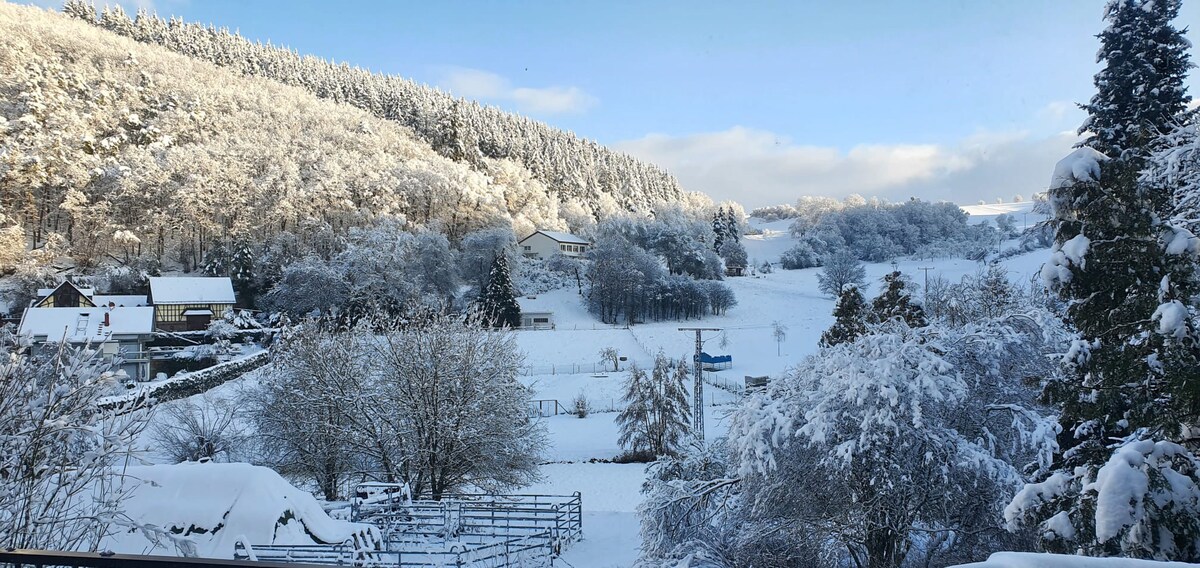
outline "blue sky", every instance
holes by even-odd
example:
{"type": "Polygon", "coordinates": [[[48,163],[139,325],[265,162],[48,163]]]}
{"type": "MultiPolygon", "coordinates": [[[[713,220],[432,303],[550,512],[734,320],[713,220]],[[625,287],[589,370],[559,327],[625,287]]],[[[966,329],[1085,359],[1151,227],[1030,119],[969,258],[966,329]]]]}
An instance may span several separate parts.
{"type": "MultiPolygon", "coordinates": [[[[658,163],[677,175],[688,189],[704,191],[717,199],[737,199],[749,207],[791,201],[801,194],[845,195],[855,193],[901,199],[914,196],[967,203],[1041,191],[1056,160],[1068,150],[1082,115],[1072,104],[1091,97],[1103,3],[1095,0],[924,0],[920,2],[652,2],[494,2],[290,2],[214,0],[128,0],[125,6],[147,5],[159,12],[239,30],[245,36],[288,46],[299,51],[407,77],[539,119],[658,163]]],[[[1177,24],[1200,23],[1200,3],[1190,0],[1177,24]]]]}

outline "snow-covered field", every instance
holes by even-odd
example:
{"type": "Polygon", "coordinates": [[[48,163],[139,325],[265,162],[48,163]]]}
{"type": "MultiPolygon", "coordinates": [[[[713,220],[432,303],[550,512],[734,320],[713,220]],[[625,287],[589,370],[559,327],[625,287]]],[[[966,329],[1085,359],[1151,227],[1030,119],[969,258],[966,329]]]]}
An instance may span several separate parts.
{"type": "MultiPolygon", "coordinates": [[[[674,358],[689,358],[694,348],[694,334],[677,328],[698,325],[723,329],[703,334],[707,353],[733,355],[733,368],[706,375],[706,430],[709,440],[725,434],[729,415],[738,400],[737,387],[746,376],[778,375],[817,347],[818,336],[831,325],[834,300],[817,291],[817,268],[726,279],[739,303],[725,315],[697,321],[645,323],[629,328],[601,324],[583,308],[578,291],[569,287],[540,295],[539,301],[554,311],[555,329],[518,331],[515,337],[525,356],[526,375],[520,379],[534,390],[536,400],[557,401],[565,410],[580,392],[588,398],[593,412],[583,420],[567,414],[544,418],[551,444],[542,471],[544,479],[521,492],[552,494],[582,493],[585,539],[564,552],[563,561],[575,568],[629,566],[636,560],[640,541],[637,510],[645,465],[605,463],[620,453],[615,410],[621,408],[621,386],[630,362],[649,367],[657,351],[674,358]],[[618,373],[600,363],[599,350],[611,346],[627,359],[618,373]],[[777,346],[773,336],[773,321],[787,327],[787,338],[777,346]]],[[[867,264],[868,296],[874,295],[881,277],[896,267],[920,283],[925,276],[920,267],[929,267],[929,277],[939,275],[953,281],[980,269],[979,263],[961,259],[901,260],[893,264],[867,264]]],[[[787,221],[756,225],[763,233],[744,238],[751,258],[774,260],[795,242],[787,233],[787,221]]],[[[1047,252],[1037,251],[1003,260],[1014,281],[1026,281],[1038,272],[1047,252]]],[[[1008,212],[1018,217],[1027,203],[983,206],[971,214],[982,218],[1008,212]]],[[[253,374],[208,392],[209,397],[235,398],[240,388],[258,379],[253,374]]]]}

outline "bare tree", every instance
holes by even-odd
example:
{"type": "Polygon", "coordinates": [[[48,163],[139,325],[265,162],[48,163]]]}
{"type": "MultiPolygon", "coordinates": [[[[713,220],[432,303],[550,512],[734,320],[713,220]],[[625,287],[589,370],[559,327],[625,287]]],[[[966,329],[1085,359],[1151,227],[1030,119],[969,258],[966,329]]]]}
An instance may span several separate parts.
{"type": "Polygon", "coordinates": [[[237,402],[205,394],[168,404],[158,410],[161,418],[149,432],[160,454],[175,462],[194,461],[239,461],[243,457],[247,440],[247,433],[241,421],[240,407],[237,402]]]}
{"type": "Polygon", "coordinates": [[[849,250],[842,250],[832,255],[825,261],[823,270],[818,276],[819,290],[833,297],[839,296],[843,288],[850,283],[862,287],[866,280],[865,268],[849,250]]]}
{"type": "Polygon", "coordinates": [[[22,348],[0,347],[0,547],[67,550],[95,550],[112,523],[122,518],[122,502],[135,484],[121,472],[135,455],[135,440],[144,427],[147,413],[139,411],[143,403],[136,401],[111,410],[102,410],[97,403],[124,376],[96,349],[43,346],[37,356],[22,348]]]}
{"type": "Polygon", "coordinates": [[[611,363],[613,367],[614,372],[619,370],[619,353],[614,347],[606,347],[599,350],[600,363],[611,363]]]}

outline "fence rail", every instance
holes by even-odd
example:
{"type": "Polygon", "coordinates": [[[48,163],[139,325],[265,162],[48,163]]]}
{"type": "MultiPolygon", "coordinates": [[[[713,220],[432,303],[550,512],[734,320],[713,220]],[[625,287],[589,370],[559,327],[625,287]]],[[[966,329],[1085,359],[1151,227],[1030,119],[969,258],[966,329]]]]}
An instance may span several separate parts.
{"type": "Polygon", "coordinates": [[[520,537],[545,538],[555,556],[566,545],[582,537],[582,514],[581,495],[577,492],[572,495],[514,495],[462,494],[443,497],[441,501],[408,500],[403,486],[396,484],[368,483],[356,487],[351,505],[352,521],[371,523],[379,527],[387,543],[417,541],[439,537],[475,537],[501,539],[520,537]]]}
{"type": "Polygon", "coordinates": [[[64,566],[78,568],[302,568],[295,563],[257,562],[247,562],[243,560],[233,560],[102,553],[94,553],[0,548],[0,566],[44,568],[54,566],[64,566]]]}

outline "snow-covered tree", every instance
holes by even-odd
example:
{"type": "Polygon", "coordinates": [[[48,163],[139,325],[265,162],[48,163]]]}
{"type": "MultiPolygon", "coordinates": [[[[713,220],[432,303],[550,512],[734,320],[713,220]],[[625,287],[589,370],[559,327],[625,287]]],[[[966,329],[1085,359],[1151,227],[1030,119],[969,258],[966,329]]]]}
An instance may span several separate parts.
{"type": "Polygon", "coordinates": [[[497,254],[494,259],[487,282],[478,299],[478,309],[484,325],[496,327],[518,328],[521,324],[521,310],[517,300],[509,271],[507,256],[503,254],[497,254]]]}
{"type": "Polygon", "coordinates": [[[121,474],[125,467],[137,461],[136,443],[147,419],[140,400],[117,408],[100,408],[98,399],[111,393],[124,374],[112,369],[112,361],[96,349],[43,345],[35,356],[26,347],[0,344],[0,548],[95,551],[113,524],[124,521],[122,503],[137,482],[121,474]]]}
{"type": "Polygon", "coordinates": [[[539,479],[539,467],[546,444],[544,425],[528,416],[532,392],[516,379],[522,358],[511,332],[485,329],[478,321],[428,313],[415,316],[412,323],[400,325],[376,337],[372,347],[378,358],[378,395],[370,400],[375,412],[388,415],[388,420],[399,422],[397,442],[403,450],[393,463],[395,477],[411,486],[414,496],[428,495],[434,499],[469,486],[497,492],[522,487],[539,479]]]}
{"type": "Polygon", "coordinates": [[[1052,552],[1070,554],[1080,552],[1095,556],[1123,556],[1161,560],[1197,561],[1200,557],[1200,462],[1191,450],[1170,441],[1136,440],[1116,446],[1106,463],[1097,469],[1085,468],[1057,471],[1041,482],[1025,485],[1004,511],[1010,527],[1036,526],[1042,547],[1052,552]]]}
{"type": "Polygon", "coordinates": [[[838,297],[846,286],[852,284],[860,288],[866,281],[866,274],[865,269],[855,256],[848,251],[842,250],[825,259],[823,269],[818,275],[818,286],[819,290],[830,296],[838,297]]]}
{"type": "Polygon", "coordinates": [[[1089,115],[1078,131],[1088,137],[1084,144],[1113,159],[1123,161],[1133,156],[1141,155],[1155,137],[1170,130],[1177,123],[1191,98],[1186,92],[1185,79],[1191,67],[1187,53],[1190,44],[1183,32],[1172,24],[1179,12],[1182,0],[1112,0],[1106,5],[1104,17],[1109,26],[1099,34],[1101,45],[1097,58],[1105,64],[1095,77],[1097,92],[1087,104],[1081,106],[1089,115]]]}
{"type": "Polygon", "coordinates": [[[1014,377],[977,371],[992,363],[985,358],[1025,355],[1012,347],[1038,345],[1042,332],[1034,326],[1022,332],[1008,326],[955,331],[930,327],[912,328],[895,321],[857,340],[820,350],[739,410],[729,430],[743,506],[738,522],[748,539],[765,539],[768,532],[786,545],[776,552],[795,558],[818,557],[826,565],[899,566],[914,563],[938,564],[978,557],[1000,547],[1019,546],[1002,531],[1000,509],[1023,480],[1022,469],[1048,463],[1053,424],[1025,405],[1036,394],[1014,377]]]}
{"type": "MultiPolygon", "coordinates": [[[[1191,232],[1168,221],[1171,189],[1146,184],[1142,176],[1155,139],[1180,121],[1188,100],[1182,81],[1189,67],[1184,36],[1172,24],[1180,5],[1179,1],[1113,0],[1106,8],[1107,29],[1100,34],[1102,69],[1094,78],[1098,92],[1084,108],[1090,114],[1080,131],[1090,133],[1083,146],[1057,164],[1049,191],[1058,229],[1050,261],[1043,267],[1042,276],[1067,304],[1067,320],[1080,334],[1063,358],[1069,372],[1062,380],[1048,381],[1045,398],[1060,407],[1062,427],[1055,470],[1042,482],[1063,484],[1045,507],[1013,502],[1022,512],[1013,524],[1049,529],[1064,539],[1069,531],[1086,554],[1129,554],[1146,557],[1197,560],[1195,549],[1156,532],[1091,530],[1092,482],[1107,470],[1117,457],[1133,466],[1128,448],[1178,441],[1199,417],[1200,340],[1188,300],[1196,293],[1195,260],[1200,248],[1191,232]]],[[[1168,527],[1188,539],[1195,534],[1175,524],[1177,509],[1143,508],[1141,526],[1168,527]]],[[[1172,483],[1173,497],[1187,501],[1189,492],[1181,485],[1172,483]]]]}
{"type": "Polygon", "coordinates": [[[820,260],[810,244],[801,241],[783,253],[780,258],[780,263],[783,268],[789,270],[809,268],[820,265],[820,260]]]}
{"type": "Polygon", "coordinates": [[[684,383],[687,378],[687,367],[682,362],[673,370],[669,360],[660,353],[656,358],[654,369],[650,377],[636,365],[631,365],[622,397],[625,407],[617,417],[620,433],[619,443],[628,451],[630,456],[650,460],[666,455],[673,455],[689,429],[690,407],[684,383]]]}
{"type": "Polygon", "coordinates": [[[899,320],[912,327],[919,327],[927,324],[923,308],[912,299],[906,288],[906,280],[901,272],[895,271],[884,276],[883,281],[885,288],[873,301],[870,316],[871,321],[878,323],[894,320],[899,320]]]}
{"type": "Polygon", "coordinates": [[[848,285],[843,288],[837,301],[833,314],[835,318],[835,324],[823,333],[820,339],[820,346],[828,347],[855,340],[868,332],[867,323],[869,311],[864,298],[857,286],[848,285]]]}

